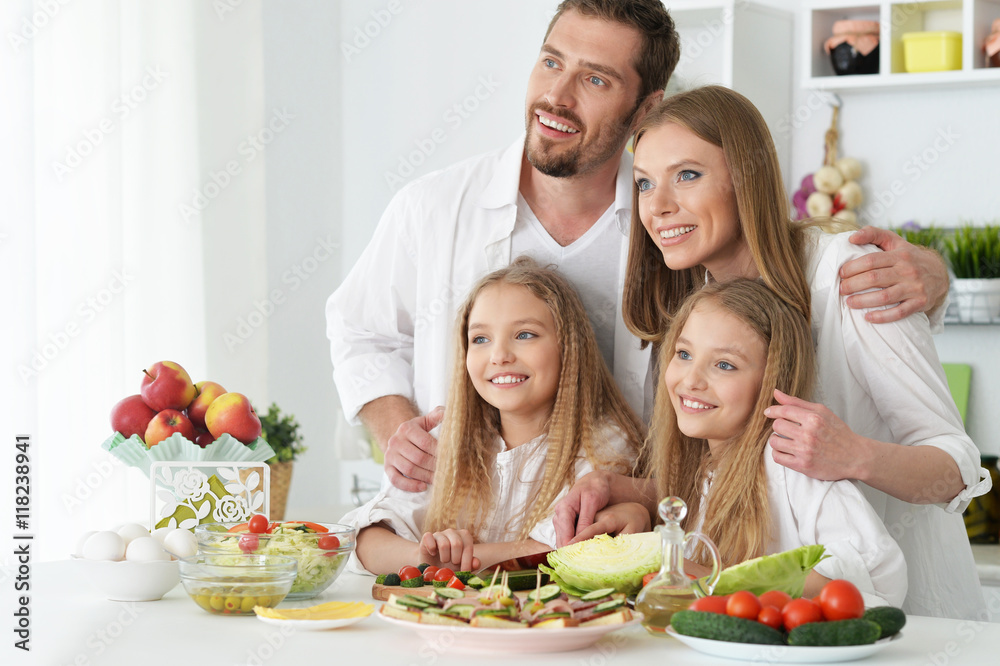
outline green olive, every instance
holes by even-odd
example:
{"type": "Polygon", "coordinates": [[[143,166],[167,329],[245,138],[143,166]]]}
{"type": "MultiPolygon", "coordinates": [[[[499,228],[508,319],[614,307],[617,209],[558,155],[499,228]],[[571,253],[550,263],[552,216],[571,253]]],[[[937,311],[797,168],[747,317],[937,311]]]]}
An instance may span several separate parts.
{"type": "Polygon", "coordinates": [[[210,597],[210,606],[212,610],[218,611],[222,611],[225,606],[225,599],[222,595],[215,594],[210,597]]]}
{"type": "Polygon", "coordinates": [[[250,596],[246,596],[242,598],[240,610],[245,613],[252,613],[254,607],[257,603],[254,597],[250,596]]]}

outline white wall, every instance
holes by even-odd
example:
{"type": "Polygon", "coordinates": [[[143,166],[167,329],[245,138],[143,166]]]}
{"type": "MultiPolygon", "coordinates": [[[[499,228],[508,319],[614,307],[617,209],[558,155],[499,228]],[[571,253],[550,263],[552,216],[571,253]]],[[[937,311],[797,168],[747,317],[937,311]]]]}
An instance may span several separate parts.
{"type": "Polygon", "coordinates": [[[342,183],[341,100],[347,96],[342,92],[338,38],[341,3],[302,0],[292,3],[265,3],[263,7],[264,107],[268,116],[276,110],[290,116],[289,125],[267,148],[266,218],[266,296],[271,312],[267,319],[267,385],[269,398],[298,420],[308,450],[294,467],[288,508],[305,507],[300,518],[335,519],[337,511],[320,516],[307,509],[337,502],[337,402],[325,330],[324,303],[339,278],[341,239],[345,226],[341,222],[342,183]]]}

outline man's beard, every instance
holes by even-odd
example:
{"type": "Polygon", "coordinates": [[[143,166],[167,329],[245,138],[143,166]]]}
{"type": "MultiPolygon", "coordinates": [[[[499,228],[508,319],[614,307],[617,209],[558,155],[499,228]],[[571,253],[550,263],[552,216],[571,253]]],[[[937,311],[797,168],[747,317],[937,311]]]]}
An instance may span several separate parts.
{"type": "Polygon", "coordinates": [[[570,112],[556,113],[544,103],[536,103],[529,111],[526,120],[526,127],[529,132],[525,142],[525,154],[530,164],[540,172],[548,176],[558,178],[567,178],[589,173],[602,165],[621,151],[632,129],[632,124],[639,108],[639,104],[623,118],[616,120],[613,124],[598,129],[598,134],[567,151],[557,152],[551,149],[557,144],[548,138],[534,133],[536,144],[532,144],[531,123],[538,122],[535,110],[540,109],[555,115],[559,115],[572,122],[582,133],[586,131],[586,127],[576,115],[570,112]]]}

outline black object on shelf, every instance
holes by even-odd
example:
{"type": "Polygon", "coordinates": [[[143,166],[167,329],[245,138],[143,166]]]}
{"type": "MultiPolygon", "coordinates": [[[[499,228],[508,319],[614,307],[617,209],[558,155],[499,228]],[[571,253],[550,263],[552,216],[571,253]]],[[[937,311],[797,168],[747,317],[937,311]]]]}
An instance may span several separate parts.
{"type": "Polygon", "coordinates": [[[879,70],[879,47],[877,46],[868,55],[863,55],[847,42],[843,42],[832,49],[830,55],[833,68],[837,75],[868,74],[877,74],[879,70]]]}

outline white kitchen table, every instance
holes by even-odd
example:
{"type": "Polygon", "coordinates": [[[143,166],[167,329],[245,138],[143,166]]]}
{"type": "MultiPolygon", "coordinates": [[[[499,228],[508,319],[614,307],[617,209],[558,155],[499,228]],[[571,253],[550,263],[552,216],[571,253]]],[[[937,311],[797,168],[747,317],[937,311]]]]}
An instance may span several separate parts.
{"type": "MultiPolygon", "coordinates": [[[[562,653],[521,655],[467,655],[441,645],[427,646],[412,632],[372,616],[353,626],[321,632],[290,632],[249,617],[214,616],[204,611],[186,596],[180,583],[159,601],[132,603],[107,601],[79,576],[71,561],[41,562],[32,568],[31,613],[31,653],[11,648],[14,638],[9,628],[4,630],[3,664],[144,666],[196,666],[295,665],[375,666],[394,665],[430,666],[487,662],[535,665],[611,666],[630,664],[746,664],[701,654],[668,637],[656,638],[635,625],[610,634],[588,649],[562,653]]],[[[1000,628],[998,624],[910,617],[901,637],[864,663],[942,666],[946,664],[996,664],[1000,653],[1000,628]]],[[[365,600],[380,605],[369,597],[374,577],[345,574],[319,598],[294,605],[308,605],[334,600],[365,600]]]]}

